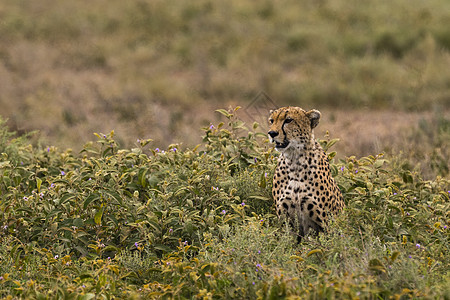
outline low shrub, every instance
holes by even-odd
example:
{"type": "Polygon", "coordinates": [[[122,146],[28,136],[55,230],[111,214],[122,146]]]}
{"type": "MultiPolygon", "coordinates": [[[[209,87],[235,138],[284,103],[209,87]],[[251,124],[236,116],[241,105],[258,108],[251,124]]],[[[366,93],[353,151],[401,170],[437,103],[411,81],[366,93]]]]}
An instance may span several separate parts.
{"type": "MultiPolygon", "coordinates": [[[[308,237],[298,244],[286,228],[280,225],[273,213],[271,193],[271,179],[277,156],[256,123],[250,131],[231,111],[220,110],[228,122],[204,128],[203,144],[191,149],[182,149],[176,144],[165,149],[149,148],[152,140],[139,140],[134,149],[120,149],[113,134],[97,134],[98,141],[87,144],[79,155],[52,147],[31,146],[26,137],[17,138],[2,125],[0,141],[1,156],[0,165],[0,277],[2,297],[50,299],[133,298],[250,298],[273,299],[292,297],[311,298],[430,298],[449,297],[450,291],[448,284],[450,187],[448,176],[426,180],[399,157],[386,157],[382,154],[360,158],[351,157],[335,162],[333,152],[329,152],[332,171],[345,198],[346,210],[331,222],[324,233],[308,237]]],[[[326,139],[320,142],[327,151],[337,141],[326,139]]]]}

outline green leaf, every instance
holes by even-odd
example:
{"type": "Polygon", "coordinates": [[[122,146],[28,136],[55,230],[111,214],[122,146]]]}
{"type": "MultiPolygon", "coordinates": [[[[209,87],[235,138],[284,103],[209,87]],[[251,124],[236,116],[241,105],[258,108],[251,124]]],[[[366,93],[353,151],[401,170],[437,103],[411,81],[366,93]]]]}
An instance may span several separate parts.
{"type": "Polygon", "coordinates": [[[109,245],[102,249],[103,252],[111,251],[118,252],[121,250],[119,248],[109,245]]]}
{"type": "Polygon", "coordinates": [[[95,200],[100,198],[100,195],[96,193],[89,195],[85,200],[83,204],[83,208],[86,209],[91,202],[95,200]]]}
{"type": "Polygon", "coordinates": [[[121,206],[123,206],[123,202],[122,199],[118,193],[114,191],[106,190],[105,192],[115,200],[116,200],[117,203],[121,206]]]}
{"type": "Polygon", "coordinates": [[[384,159],[379,159],[375,161],[374,166],[376,169],[377,169],[383,166],[383,164],[387,161],[384,159]]]}
{"type": "Polygon", "coordinates": [[[246,127],[244,127],[245,123],[243,121],[239,120],[238,120],[232,123],[232,129],[242,129],[246,127]]]}
{"type": "Polygon", "coordinates": [[[79,246],[77,246],[74,248],[84,256],[86,256],[88,253],[87,249],[83,247],[79,246]]]}
{"type": "Polygon", "coordinates": [[[226,110],[224,109],[219,109],[215,111],[218,112],[225,116],[227,118],[229,118],[233,115],[231,114],[226,110]]]}
{"type": "Polygon", "coordinates": [[[75,195],[70,193],[66,193],[68,194],[63,195],[60,200],[60,203],[61,205],[65,203],[71,199],[75,197],[75,195]]]}
{"type": "Polygon", "coordinates": [[[406,183],[413,183],[413,177],[409,171],[406,171],[408,172],[404,172],[402,175],[402,178],[405,184],[406,183]]]}
{"type": "Polygon", "coordinates": [[[42,185],[42,180],[40,178],[36,178],[37,187],[38,193],[40,193],[41,183],[42,185]]]}
{"type": "Polygon", "coordinates": [[[161,251],[166,252],[170,252],[171,250],[171,248],[165,245],[159,244],[160,245],[155,245],[154,248],[161,251]]]}
{"type": "Polygon", "coordinates": [[[260,180],[259,185],[261,188],[266,188],[266,180],[265,173],[262,173],[261,176],[260,180]]]}
{"type": "Polygon", "coordinates": [[[73,225],[77,227],[82,227],[84,224],[83,220],[79,218],[77,218],[73,220],[73,225]]]}
{"type": "Polygon", "coordinates": [[[138,181],[141,186],[145,188],[147,187],[147,184],[146,175],[148,171],[148,169],[147,167],[143,167],[139,169],[138,177],[138,181]]]}
{"type": "Polygon", "coordinates": [[[252,195],[253,196],[249,196],[248,198],[258,200],[268,201],[271,200],[270,198],[262,196],[252,195]]]}
{"type": "Polygon", "coordinates": [[[103,207],[99,209],[95,214],[94,218],[94,222],[98,225],[102,224],[101,223],[102,216],[103,214],[104,209],[103,207]]]}
{"type": "Polygon", "coordinates": [[[400,253],[399,251],[395,251],[394,253],[393,251],[391,258],[391,262],[393,262],[397,259],[400,254],[400,253]]]}
{"type": "Polygon", "coordinates": [[[385,273],[386,271],[386,270],[382,262],[378,259],[373,259],[369,261],[369,269],[373,271],[376,271],[385,273]]]}
{"type": "Polygon", "coordinates": [[[315,249],[313,250],[312,250],[307,254],[307,258],[308,257],[314,254],[323,254],[323,251],[320,249],[315,249]]]}
{"type": "Polygon", "coordinates": [[[79,299],[82,300],[89,300],[95,298],[95,294],[91,293],[88,293],[84,295],[79,299]]]}

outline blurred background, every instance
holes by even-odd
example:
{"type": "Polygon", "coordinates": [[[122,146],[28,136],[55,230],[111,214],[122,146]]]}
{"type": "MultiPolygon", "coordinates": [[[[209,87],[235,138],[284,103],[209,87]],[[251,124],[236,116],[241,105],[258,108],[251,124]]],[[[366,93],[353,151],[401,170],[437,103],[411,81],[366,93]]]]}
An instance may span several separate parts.
{"type": "Polygon", "coordinates": [[[225,1],[203,0],[180,1],[168,0],[98,0],[56,1],[1,0],[0,5],[0,113],[12,130],[23,133],[39,129],[41,142],[78,151],[86,142],[94,139],[93,132],[107,133],[114,129],[122,147],[131,147],[138,138],[152,138],[154,147],[164,147],[172,143],[181,143],[185,148],[201,142],[202,128],[221,120],[215,109],[241,105],[240,116],[250,122],[266,118],[264,110],[250,110],[259,104],[292,105],[322,111],[322,119],[315,136],[322,138],[327,130],[332,138],[342,139],[335,148],[340,156],[376,154],[382,151],[406,154],[427,165],[438,162],[448,175],[450,124],[450,0],[289,0],[273,1],[235,0],[225,1]],[[259,99],[262,92],[270,98],[269,102],[259,99]]]}

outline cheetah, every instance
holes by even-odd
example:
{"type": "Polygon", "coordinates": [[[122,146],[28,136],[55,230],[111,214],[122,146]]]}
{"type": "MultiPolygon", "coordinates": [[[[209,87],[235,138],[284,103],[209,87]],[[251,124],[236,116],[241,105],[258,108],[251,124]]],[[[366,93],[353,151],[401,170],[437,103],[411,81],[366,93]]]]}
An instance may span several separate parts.
{"type": "Polygon", "coordinates": [[[324,151],[314,137],[313,129],[318,125],[321,114],[318,110],[306,111],[298,107],[284,107],[270,112],[269,122],[270,126],[268,134],[270,141],[275,144],[275,148],[280,154],[274,175],[272,192],[276,207],[276,211],[279,218],[290,223],[299,239],[310,232],[316,232],[323,231],[323,227],[329,214],[336,214],[343,209],[344,203],[342,195],[334,179],[331,175],[328,158],[324,151]]]}

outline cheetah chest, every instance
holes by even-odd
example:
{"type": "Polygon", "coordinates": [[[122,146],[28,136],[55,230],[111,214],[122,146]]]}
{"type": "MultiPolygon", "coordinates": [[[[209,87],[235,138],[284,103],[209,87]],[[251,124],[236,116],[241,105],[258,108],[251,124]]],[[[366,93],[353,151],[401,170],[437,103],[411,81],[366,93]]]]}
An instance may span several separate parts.
{"type": "Polygon", "coordinates": [[[292,222],[293,220],[299,222],[301,231],[307,233],[310,227],[316,230],[321,230],[321,224],[326,218],[328,213],[333,212],[340,209],[339,200],[340,193],[330,173],[328,162],[324,154],[309,153],[311,155],[301,155],[293,159],[282,154],[279,159],[277,167],[275,172],[273,186],[273,195],[275,200],[277,215],[280,217],[286,217],[292,222]]]}

